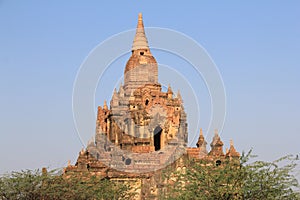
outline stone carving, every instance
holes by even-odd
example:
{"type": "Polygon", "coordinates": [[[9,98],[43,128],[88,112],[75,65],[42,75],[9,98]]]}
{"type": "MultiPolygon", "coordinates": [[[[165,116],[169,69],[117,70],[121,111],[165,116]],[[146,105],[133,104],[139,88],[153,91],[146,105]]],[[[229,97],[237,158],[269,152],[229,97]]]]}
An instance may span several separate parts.
{"type": "Polygon", "coordinates": [[[151,53],[145,33],[141,14],[139,14],[136,32],[132,47],[132,53],[126,65],[124,72],[124,85],[120,85],[119,89],[114,89],[109,109],[105,100],[103,107],[99,106],[97,116],[95,138],[89,142],[86,150],[82,150],[79,154],[76,164],[73,167],[69,162],[63,173],[68,174],[78,173],[86,171],[99,176],[113,180],[123,180],[131,183],[138,188],[139,193],[137,199],[157,199],[162,183],[161,170],[168,165],[173,164],[175,169],[187,169],[183,164],[183,159],[201,159],[206,160],[220,164],[225,158],[239,158],[240,154],[235,149],[232,141],[229,150],[224,155],[223,151],[223,144],[216,130],[209,153],[206,149],[207,143],[205,139],[201,128],[197,147],[187,147],[187,141],[188,135],[186,114],[184,110],[183,101],[180,92],[175,96],[169,84],[167,92],[162,92],[162,87],[158,82],[158,68],[156,60],[151,53]]]}

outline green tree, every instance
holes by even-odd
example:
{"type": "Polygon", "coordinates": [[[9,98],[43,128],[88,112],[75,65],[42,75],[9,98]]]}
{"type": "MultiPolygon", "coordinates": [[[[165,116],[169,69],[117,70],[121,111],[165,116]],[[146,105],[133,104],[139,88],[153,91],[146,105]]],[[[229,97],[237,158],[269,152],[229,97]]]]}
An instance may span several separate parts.
{"type": "MultiPolygon", "coordinates": [[[[300,199],[299,192],[299,184],[297,180],[293,175],[296,165],[295,161],[294,156],[289,155],[281,158],[272,162],[257,161],[250,164],[246,164],[242,169],[244,171],[243,176],[242,195],[243,199],[300,199]]],[[[247,157],[242,157],[242,162],[247,163],[247,157]]]]}
{"type": "Polygon", "coordinates": [[[3,199],[32,199],[32,200],[36,199],[40,199],[42,198],[41,193],[41,188],[44,177],[40,176],[40,174],[39,170],[29,171],[31,170],[27,170],[25,171],[17,172],[13,172],[10,174],[4,175],[0,180],[0,198],[3,199]]]}
{"type": "Polygon", "coordinates": [[[239,199],[252,200],[256,199],[272,200],[276,199],[280,200],[285,199],[300,199],[298,191],[299,187],[297,180],[293,175],[293,171],[296,165],[292,156],[286,156],[273,162],[256,161],[252,163],[248,163],[252,153],[250,152],[246,155],[243,154],[239,160],[225,160],[221,165],[217,166],[211,162],[206,161],[188,161],[187,167],[184,172],[175,173],[166,172],[166,179],[167,183],[170,183],[164,195],[163,199],[188,199],[211,200],[239,199]]]}
{"type": "Polygon", "coordinates": [[[66,177],[61,175],[57,175],[57,169],[48,173],[43,173],[39,170],[25,170],[27,171],[15,172],[5,175],[0,178],[0,199],[3,200],[48,200],[59,200],[76,199],[80,200],[99,199],[131,199],[134,193],[128,192],[131,188],[127,184],[114,182],[95,176],[91,176],[87,174],[74,175],[66,177]]]}
{"type": "Polygon", "coordinates": [[[81,174],[79,175],[75,175],[67,177],[59,176],[54,176],[50,179],[48,179],[44,182],[44,186],[42,188],[43,193],[45,198],[50,199],[64,200],[73,199],[85,200],[88,199],[131,199],[133,193],[128,192],[131,188],[128,184],[113,182],[107,179],[103,179],[99,177],[95,176],[91,176],[87,174],[81,174]]]}

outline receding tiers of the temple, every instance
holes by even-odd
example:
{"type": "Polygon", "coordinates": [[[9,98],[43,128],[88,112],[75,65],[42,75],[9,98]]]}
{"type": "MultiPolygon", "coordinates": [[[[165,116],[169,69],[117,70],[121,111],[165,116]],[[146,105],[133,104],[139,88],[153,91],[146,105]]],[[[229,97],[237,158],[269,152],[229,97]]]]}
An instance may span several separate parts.
{"type": "Polygon", "coordinates": [[[132,48],[132,53],[126,65],[124,72],[124,85],[121,85],[119,89],[114,91],[109,110],[106,104],[102,107],[98,107],[98,112],[96,128],[96,145],[99,137],[105,135],[111,143],[105,146],[106,149],[114,148],[108,146],[116,146],[123,150],[127,150],[138,153],[147,153],[160,150],[167,145],[177,146],[178,145],[186,146],[187,140],[187,130],[186,115],[184,111],[183,103],[180,95],[174,95],[170,86],[166,92],[163,92],[161,86],[158,82],[158,68],[157,63],[150,51],[145,33],[142,17],[142,14],[139,14],[137,27],[132,48]]]}
{"type": "Polygon", "coordinates": [[[106,178],[113,179],[140,180],[141,188],[140,197],[145,197],[150,194],[147,188],[150,184],[153,190],[158,190],[159,181],[153,179],[159,172],[155,171],[165,167],[170,164],[174,163],[178,166],[183,164],[177,161],[185,158],[200,160],[198,159],[206,160],[220,164],[223,160],[227,159],[238,158],[239,154],[235,149],[232,142],[229,149],[224,155],[223,150],[223,144],[216,130],[209,153],[206,148],[207,143],[205,139],[201,128],[197,147],[187,147],[188,132],[187,116],[184,109],[183,100],[179,92],[176,95],[169,84],[167,91],[163,91],[161,86],[158,81],[158,65],[150,50],[146,36],[143,23],[142,14],[139,14],[137,27],[133,42],[131,55],[125,66],[124,75],[124,84],[114,90],[109,106],[108,106],[105,100],[103,107],[99,106],[97,115],[95,139],[89,143],[87,149],[80,152],[77,162],[74,166],[69,165],[65,170],[65,174],[86,171],[106,178]],[[150,179],[154,181],[148,183],[150,179]]]}

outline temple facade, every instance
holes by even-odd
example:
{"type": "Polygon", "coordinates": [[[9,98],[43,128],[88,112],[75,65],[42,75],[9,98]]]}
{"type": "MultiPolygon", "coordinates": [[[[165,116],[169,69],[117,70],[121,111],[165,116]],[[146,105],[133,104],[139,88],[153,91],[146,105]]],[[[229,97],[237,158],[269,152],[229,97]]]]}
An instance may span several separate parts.
{"type": "Polygon", "coordinates": [[[239,158],[240,154],[235,149],[231,141],[229,149],[223,152],[223,144],[216,130],[212,140],[210,151],[207,151],[207,144],[201,128],[199,135],[199,139],[197,143],[197,147],[187,147],[188,131],[187,116],[184,109],[183,100],[179,91],[175,94],[169,84],[167,91],[162,91],[162,86],[158,80],[158,65],[150,50],[144,28],[142,14],[139,14],[137,27],[131,50],[131,55],[125,66],[124,73],[124,83],[119,88],[114,90],[109,106],[105,101],[103,106],[99,106],[97,115],[95,139],[88,143],[87,149],[83,149],[79,154],[78,159],[75,165],[68,164],[64,171],[65,175],[81,172],[86,172],[114,180],[122,180],[130,182],[138,188],[138,194],[135,199],[155,199],[158,197],[161,180],[161,170],[172,164],[182,168],[182,159],[201,159],[208,160],[218,165],[222,163],[224,159],[230,158],[239,158]]]}
{"type": "Polygon", "coordinates": [[[172,143],[172,145],[185,145],[187,141],[187,129],[186,116],[180,94],[174,95],[170,85],[167,92],[163,92],[161,84],[158,81],[158,65],[149,48],[143,25],[142,15],[139,14],[136,32],[131,51],[132,53],[126,65],[124,72],[124,85],[121,85],[118,91],[114,91],[110,104],[110,110],[106,104],[102,107],[98,107],[98,111],[96,127],[96,144],[98,144],[99,134],[106,136],[113,146],[117,146],[121,149],[139,153],[147,153],[157,151],[172,143]]]}

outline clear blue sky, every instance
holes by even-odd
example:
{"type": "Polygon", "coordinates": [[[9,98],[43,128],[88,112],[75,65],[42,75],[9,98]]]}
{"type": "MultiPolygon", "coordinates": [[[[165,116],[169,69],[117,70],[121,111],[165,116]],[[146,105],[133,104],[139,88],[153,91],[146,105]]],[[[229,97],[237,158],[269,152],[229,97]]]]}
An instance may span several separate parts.
{"type": "MultiPolygon", "coordinates": [[[[0,173],[13,170],[66,166],[69,159],[74,163],[82,146],[75,129],[72,111],[72,96],[73,84],[80,65],[94,47],[112,35],[127,30],[135,28],[138,13],[143,12],[145,26],[169,28],[185,33],[204,47],[218,66],[226,88],[227,102],[227,116],[222,137],[226,147],[232,137],[238,151],[247,151],[251,148],[263,159],[272,160],[284,155],[300,153],[299,143],[300,135],[300,65],[300,1],[250,1],[246,2],[232,1],[221,2],[203,1],[195,1],[190,3],[171,1],[109,1],[105,2],[95,1],[31,1],[17,1],[1,0],[0,5],[0,114],[0,173]]],[[[110,99],[109,95],[102,95],[98,91],[96,101],[99,105],[103,103],[103,99],[110,99]]],[[[120,62],[121,70],[126,63],[120,62]]],[[[164,64],[172,64],[164,60],[164,64]]],[[[209,143],[212,138],[207,138],[209,143]]]]}

